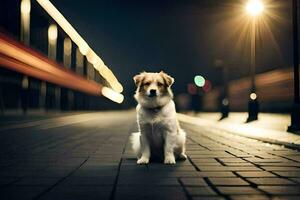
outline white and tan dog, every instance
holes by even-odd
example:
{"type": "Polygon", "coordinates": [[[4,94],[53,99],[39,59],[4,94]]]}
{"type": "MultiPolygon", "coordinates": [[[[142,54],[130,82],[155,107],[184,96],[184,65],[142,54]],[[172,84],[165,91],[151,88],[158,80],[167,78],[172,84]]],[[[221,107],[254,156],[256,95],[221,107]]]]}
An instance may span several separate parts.
{"type": "Polygon", "coordinates": [[[170,88],[174,81],[172,77],[161,71],[160,73],[148,73],[144,72],[137,75],[133,78],[137,88],[134,96],[138,103],[137,107],[136,107],[139,132],[131,134],[131,141],[133,149],[137,156],[137,164],[148,164],[151,156],[151,158],[163,158],[165,164],[175,164],[177,159],[186,159],[185,150],[186,133],[180,128],[176,115],[175,105],[173,100],[173,94],[170,88]]]}

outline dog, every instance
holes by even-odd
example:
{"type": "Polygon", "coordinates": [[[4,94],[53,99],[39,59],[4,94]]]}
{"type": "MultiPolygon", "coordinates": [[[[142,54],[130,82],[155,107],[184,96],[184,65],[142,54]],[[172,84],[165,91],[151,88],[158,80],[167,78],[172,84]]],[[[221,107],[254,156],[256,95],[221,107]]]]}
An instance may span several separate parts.
{"type": "Polygon", "coordinates": [[[133,78],[137,88],[134,97],[138,103],[136,109],[139,132],[133,133],[130,138],[133,150],[137,157],[137,164],[148,164],[151,156],[151,160],[157,158],[163,160],[165,164],[175,164],[177,159],[185,160],[187,158],[185,151],[186,133],[181,129],[178,121],[176,115],[175,105],[173,99],[173,94],[170,86],[174,83],[174,78],[173,78],[162,71],[158,73],[151,73],[143,72],[137,75],[133,78]]]}

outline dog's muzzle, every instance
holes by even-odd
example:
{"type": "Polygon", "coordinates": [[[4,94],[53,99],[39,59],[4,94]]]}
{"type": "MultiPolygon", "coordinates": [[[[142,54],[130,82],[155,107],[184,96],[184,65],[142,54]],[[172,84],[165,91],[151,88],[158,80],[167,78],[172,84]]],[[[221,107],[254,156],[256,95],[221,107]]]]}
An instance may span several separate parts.
{"type": "Polygon", "coordinates": [[[148,96],[151,97],[156,97],[157,95],[156,90],[152,89],[151,89],[148,96]]]}

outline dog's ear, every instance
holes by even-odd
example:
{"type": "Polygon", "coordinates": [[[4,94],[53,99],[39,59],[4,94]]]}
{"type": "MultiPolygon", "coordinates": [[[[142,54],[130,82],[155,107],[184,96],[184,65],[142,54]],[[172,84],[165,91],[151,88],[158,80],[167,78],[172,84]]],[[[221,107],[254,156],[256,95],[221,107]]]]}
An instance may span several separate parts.
{"type": "Polygon", "coordinates": [[[139,74],[134,76],[133,79],[135,83],[136,86],[138,86],[143,79],[145,74],[144,72],[143,72],[139,74]]]}
{"type": "Polygon", "coordinates": [[[165,81],[165,82],[167,86],[171,86],[174,82],[174,78],[165,73],[166,72],[161,71],[159,74],[162,76],[165,81]]]}

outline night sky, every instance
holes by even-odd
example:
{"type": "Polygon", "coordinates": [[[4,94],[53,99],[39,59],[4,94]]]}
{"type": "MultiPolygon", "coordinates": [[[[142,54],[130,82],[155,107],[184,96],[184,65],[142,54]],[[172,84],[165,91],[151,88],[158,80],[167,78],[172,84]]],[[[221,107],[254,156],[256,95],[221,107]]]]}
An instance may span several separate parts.
{"type": "MultiPolygon", "coordinates": [[[[222,59],[225,66],[229,67],[229,78],[234,79],[246,76],[249,72],[249,45],[246,38],[238,45],[236,32],[242,30],[237,13],[244,10],[241,6],[244,1],[234,0],[163,1],[119,0],[108,1],[94,0],[86,1],[64,0],[52,0],[51,2],[56,6],[95,51],[113,71],[125,88],[125,97],[129,98],[133,94],[134,88],[132,77],[142,71],[158,71],[163,70],[175,78],[174,90],[176,94],[186,91],[187,83],[192,82],[195,75],[200,74],[211,80],[214,86],[221,84],[220,71],[214,67],[214,59],[222,59]]],[[[290,1],[268,0],[269,8],[276,16],[268,18],[268,23],[274,39],[272,43],[272,36],[268,33],[263,32],[257,43],[257,72],[263,72],[273,69],[291,66],[292,60],[291,6],[290,1]]]]}

